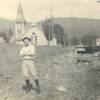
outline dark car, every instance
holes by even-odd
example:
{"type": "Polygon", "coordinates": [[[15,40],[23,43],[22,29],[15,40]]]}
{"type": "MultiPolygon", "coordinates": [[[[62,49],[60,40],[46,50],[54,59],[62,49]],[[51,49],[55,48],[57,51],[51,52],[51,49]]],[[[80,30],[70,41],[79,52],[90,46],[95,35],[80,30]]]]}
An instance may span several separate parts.
{"type": "Polygon", "coordinates": [[[100,46],[89,46],[91,47],[87,46],[83,46],[85,47],[76,47],[76,50],[78,54],[92,54],[100,51],[100,46]]]}

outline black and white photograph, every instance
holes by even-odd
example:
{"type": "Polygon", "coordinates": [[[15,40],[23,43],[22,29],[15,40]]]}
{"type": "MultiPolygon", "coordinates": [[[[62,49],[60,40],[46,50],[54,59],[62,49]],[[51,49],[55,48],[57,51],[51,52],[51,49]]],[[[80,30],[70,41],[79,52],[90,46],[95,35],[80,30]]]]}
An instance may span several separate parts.
{"type": "Polygon", "coordinates": [[[0,0],[0,100],[100,100],[100,0],[0,0]]]}

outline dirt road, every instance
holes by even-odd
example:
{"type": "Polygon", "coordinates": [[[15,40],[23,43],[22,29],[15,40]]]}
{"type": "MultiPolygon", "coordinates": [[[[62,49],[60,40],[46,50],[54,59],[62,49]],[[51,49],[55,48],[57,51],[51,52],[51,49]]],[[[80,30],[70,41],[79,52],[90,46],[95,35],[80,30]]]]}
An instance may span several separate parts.
{"type": "MultiPolygon", "coordinates": [[[[37,68],[39,73],[40,79],[41,91],[42,91],[40,95],[37,95],[35,90],[34,89],[29,93],[25,93],[22,88],[22,87],[24,84],[24,80],[23,76],[21,72],[21,62],[16,58],[12,59],[12,55],[14,57],[16,57],[15,53],[18,51],[13,51],[13,52],[9,50],[9,51],[8,55],[5,48],[2,49],[0,49],[1,54],[0,52],[1,57],[0,62],[0,100],[99,100],[100,96],[100,62],[98,61],[94,61],[91,63],[86,63],[76,64],[75,59],[76,58],[68,58],[68,52],[63,52],[59,54],[52,55],[41,57],[36,60],[37,64],[37,68]],[[66,90],[65,92],[59,91],[58,88],[62,86],[66,90]],[[14,53],[10,56],[10,52],[14,53]]],[[[32,80],[33,86],[35,88],[34,80],[33,82],[32,80]]]]}

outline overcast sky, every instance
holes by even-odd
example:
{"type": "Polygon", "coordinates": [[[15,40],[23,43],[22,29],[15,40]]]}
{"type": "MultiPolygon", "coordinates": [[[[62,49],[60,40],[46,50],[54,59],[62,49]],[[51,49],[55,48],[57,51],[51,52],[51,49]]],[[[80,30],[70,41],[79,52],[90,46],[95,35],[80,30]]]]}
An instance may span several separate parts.
{"type": "MultiPolygon", "coordinates": [[[[97,3],[96,0],[21,0],[21,2],[23,9],[26,20],[30,20],[36,22],[36,21],[44,19],[49,16],[50,9],[53,8],[53,13],[54,17],[80,17],[85,18],[83,17],[88,18],[96,18],[100,19],[100,4],[97,3]]],[[[20,0],[0,0],[0,16],[1,18],[5,18],[15,20],[18,7],[19,1],[20,0]]]]}

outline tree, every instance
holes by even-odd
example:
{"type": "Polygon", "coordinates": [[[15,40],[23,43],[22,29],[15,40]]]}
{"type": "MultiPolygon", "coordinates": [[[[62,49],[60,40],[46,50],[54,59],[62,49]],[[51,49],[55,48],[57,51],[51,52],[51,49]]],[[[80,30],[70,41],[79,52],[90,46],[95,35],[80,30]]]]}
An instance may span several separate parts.
{"type": "Polygon", "coordinates": [[[56,37],[57,41],[58,44],[62,44],[63,46],[67,43],[65,43],[66,41],[66,37],[65,39],[66,33],[65,35],[64,28],[59,24],[57,24],[53,23],[53,36],[52,35],[52,24],[51,19],[49,19],[45,20],[42,24],[42,28],[46,37],[49,41],[53,39],[52,38],[54,35],[56,37]]]}
{"type": "Polygon", "coordinates": [[[64,33],[65,35],[63,27],[59,24],[54,24],[54,34],[56,35],[57,39],[57,43],[61,43],[63,46],[64,39],[63,41],[64,37],[64,33]]]}
{"type": "Polygon", "coordinates": [[[74,46],[79,45],[80,41],[78,37],[72,37],[70,41],[72,46],[74,46]]]}
{"type": "Polygon", "coordinates": [[[50,23],[51,23],[49,19],[47,19],[43,22],[42,23],[42,28],[47,39],[47,40],[51,40],[51,35],[49,34],[51,30],[51,26],[50,23]]]}
{"type": "Polygon", "coordinates": [[[13,36],[13,32],[10,28],[9,30],[5,30],[0,32],[0,37],[2,37],[6,43],[9,43],[12,36],[13,36]]]}
{"type": "Polygon", "coordinates": [[[83,45],[88,46],[94,46],[96,44],[96,40],[97,36],[95,35],[88,34],[83,36],[81,41],[83,45]]]}

